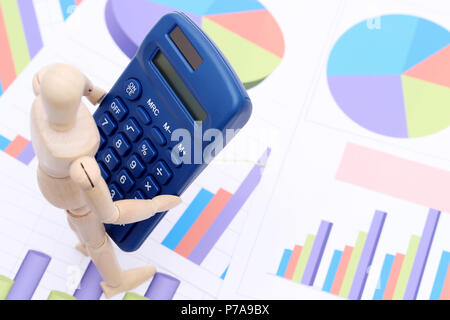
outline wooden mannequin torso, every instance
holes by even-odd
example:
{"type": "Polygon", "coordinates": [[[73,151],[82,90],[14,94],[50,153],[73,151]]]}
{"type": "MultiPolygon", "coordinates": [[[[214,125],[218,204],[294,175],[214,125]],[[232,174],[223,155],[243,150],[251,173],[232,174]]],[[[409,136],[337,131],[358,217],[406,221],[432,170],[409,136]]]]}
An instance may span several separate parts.
{"type": "Polygon", "coordinates": [[[40,97],[38,97],[33,104],[31,115],[31,135],[35,151],[39,161],[38,178],[38,183],[42,193],[49,202],[58,208],[76,211],[78,209],[85,207],[86,203],[82,196],[79,188],[70,177],[70,165],[76,160],[85,156],[95,156],[99,147],[100,139],[97,127],[87,107],[83,104],[80,105],[74,125],[71,129],[64,131],[59,131],[51,126],[49,122],[40,97]]]}

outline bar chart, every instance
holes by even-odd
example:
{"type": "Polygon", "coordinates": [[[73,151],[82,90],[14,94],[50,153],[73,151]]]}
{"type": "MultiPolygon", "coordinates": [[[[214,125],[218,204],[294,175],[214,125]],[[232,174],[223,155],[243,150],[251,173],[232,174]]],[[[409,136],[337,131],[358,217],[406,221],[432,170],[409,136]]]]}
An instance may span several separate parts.
{"type": "MultiPolygon", "coordinates": [[[[41,281],[51,261],[51,257],[41,252],[33,250],[29,250],[21,264],[19,269],[14,279],[10,279],[4,276],[0,275],[0,300],[28,300],[32,299],[33,295],[41,281]]],[[[73,295],[63,292],[55,290],[51,291],[48,296],[48,300],[99,300],[103,293],[100,284],[103,280],[91,260],[84,273],[78,286],[73,295]]],[[[172,300],[180,284],[180,280],[170,275],[163,273],[156,273],[151,282],[148,288],[143,296],[130,292],[125,293],[123,300],[172,300]]]]}
{"type": "MultiPolygon", "coordinates": [[[[335,250],[322,289],[322,291],[338,295],[344,298],[355,299],[360,299],[364,289],[369,269],[372,263],[373,259],[386,217],[386,213],[376,210],[368,232],[360,232],[354,246],[347,246],[342,250],[335,250]]],[[[308,235],[303,246],[295,246],[293,250],[286,249],[282,256],[276,275],[283,278],[309,286],[313,286],[317,272],[321,263],[322,256],[326,246],[333,224],[322,220],[317,235],[308,235]]]]}
{"type": "Polygon", "coordinates": [[[30,164],[35,157],[34,150],[31,141],[30,141],[19,135],[12,141],[1,135],[0,136],[0,149],[7,154],[21,162],[26,165],[30,164]]]}
{"type": "MultiPolygon", "coordinates": [[[[257,187],[261,179],[266,164],[270,154],[270,149],[267,149],[261,158],[259,159],[239,186],[234,194],[224,189],[219,189],[215,194],[203,188],[197,194],[178,220],[162,241],[162,245],[169,249],[186,258],[193,263],[200,266],[239,212],[242,207],[250,197],[257,187]]],[[[225,277],[226,271],[221,276],[225,277]]]]}
{"type": "Polygon", "coordinates": [[[43,45],[42,39],[34,6],[33,1],[25,0],[0,0],[0,50],[2,53],[2,58],[0,62],[0,75],[1,85],[0,96],[4,93],[40,50],[43,45]]]}
{"type": "Polygon", "coordinates": [[[83,0],[59,0],[64,20],[65,20],[72,15],[78,5],[82,3],[83,0]]]}

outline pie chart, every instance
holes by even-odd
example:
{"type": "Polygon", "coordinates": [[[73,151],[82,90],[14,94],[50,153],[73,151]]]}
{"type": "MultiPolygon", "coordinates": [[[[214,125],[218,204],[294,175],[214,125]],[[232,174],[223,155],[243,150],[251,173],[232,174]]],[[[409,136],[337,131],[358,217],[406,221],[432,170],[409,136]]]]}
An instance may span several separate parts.
{"type": "Polygon", "coordinates": [[[130,58],[134,57],[140,44],[151,29],[163,15],[175,11],[183,11],[207,33],[228,59],[247,89],[256,86],[269,76],[280,64],[284,55],[285,47],[283,36],[280,27],[269,11],[260,3],[256,0],[197,0],[193,1],[179,0],[108,0],[105,12],[107,27],[112,37],[121,50],[130,58]]]}
{"type": "Polygon", "coordinates": [[[330,53],[327,69],[328,84],[335,102],[348,117],[361,126],[375,133],[390,137],[401,138],[414,138],[427,136],[438,132],[450,126],[450,33],[448,29],[423,18],[406,15],[384,15],[379,18],[378,24],[372,23],[368,20],[355,25],[341,36],[330,53]]]}

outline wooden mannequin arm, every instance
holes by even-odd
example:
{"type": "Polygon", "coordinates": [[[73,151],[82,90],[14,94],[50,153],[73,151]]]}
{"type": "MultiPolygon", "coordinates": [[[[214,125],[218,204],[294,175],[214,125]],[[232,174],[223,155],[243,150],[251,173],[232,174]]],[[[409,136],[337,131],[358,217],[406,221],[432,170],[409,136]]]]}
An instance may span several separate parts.
{"type": "Polygon", "coordinates": [[[125,200],[113,202],[108,188],[104,180],[101,175],[99,167],[94,158],[88,157],[84,157],[73,162],[70,169],[71,178],[78,184],[88,205],[95,214],[99,217],[102,222],[112,224],[129,224],[145,220],[153,216],[155,213],[167,211],[178,205],[182,201],[178,196],[164,195],[158,196],[150,200],[125,200]]]}

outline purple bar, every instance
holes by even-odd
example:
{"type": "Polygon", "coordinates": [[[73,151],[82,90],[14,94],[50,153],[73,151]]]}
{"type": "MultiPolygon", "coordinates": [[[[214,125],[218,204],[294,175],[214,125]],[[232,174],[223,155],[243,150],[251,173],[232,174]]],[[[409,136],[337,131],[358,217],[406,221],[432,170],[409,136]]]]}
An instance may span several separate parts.
{"type": "Polygon", "coordinates": [[[232,221],[242,207],[253,192],[261,180],[263,171],[270,155],[271,150],[270,148],[265,151],[263,156],[259,159],[257,164],[253,168],[223,209],[219,215],[199,242],[188,258],[188,259],[197,264],[200,265],[218,240],[232,221]]]}
{"type": "Polygon", "coordinates": [[[27,165],[34,159],[35,155],[35,153],[31,141],[20,154],[17,158],[17,160],[18,160],[26,165],[27,165]]]}
{"type": "Polygon", "coordinates": [[[415,300],[417,296],[418,289],[419,289],[423,274],[427,261],[429,253],[440,216],[441,212],[433,209],[430,209],[424,229],[422,235],[411,272],[404,297],[404,300],[415,300]]]}
{"type": "Polygon", "coordinates": [[[31,249],[26,255],[14,279],[14,283],[7,297],[7,300],[29,300],[31,299],[49,264],[51,259],[48,255],[31,249]]]}
{"type": "Polygon", "coordinates": [[[40,50],[43,46],[42,40],[34,6],[33,1],[29,0],[18,0],[18,4],[22,20],[22,22],[27,42],[30,58],[33,58],[40,50]]]}
{"type": "Polygon", "coordinates": [[[172,300],[180,284],[180,280],[177,279],[169,275],[161,273],[156,273],[150,285],[145,294],[145,297],[151,300],[172,300]]]}
{"type": "Polygon", "coordinates": [[[370,227],[370,229],[363,249],[359,263],[355,274],[350,293],[348,298],[351,300],[360,300],[364,289],[367,278],[369,272],[382,230],[387,214],[384,212],[376,211],[370,227]]]}
{"type": "Polygon", "coordinates": [[[75,292],[73,296],[79,300],[96,300],[100,299],[100,298],[103,293],[100,283],[102,282],[102,278],[93,262],[91,260],[80,282],[79,288],[75,292]]]}
{"type": "Polygon", "coordinates": [[[310,255],[309,259],[306,266],[302,280],[302,284],[312,286],[314,282],[323,254],[333,224],[326,221],[322,221],[315,239],[310,255]]]}

